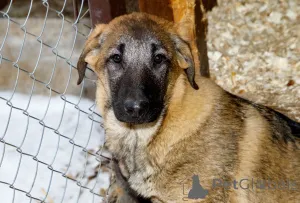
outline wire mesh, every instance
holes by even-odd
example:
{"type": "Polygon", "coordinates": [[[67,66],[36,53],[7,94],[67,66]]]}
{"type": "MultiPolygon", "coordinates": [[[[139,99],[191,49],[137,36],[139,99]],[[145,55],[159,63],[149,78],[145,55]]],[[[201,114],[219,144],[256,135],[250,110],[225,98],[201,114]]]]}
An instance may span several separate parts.
{"type": "Polygon", "coordinates": [[[83,20],[88,11],[84,9],[84,0],[80,2],[78,17],[74,20],[64,15],[67,5],[67,0],[63,1],[61,8],[53,8],[48,0],[36,1],[28,1],[28,12],[25,18],[16,18],[10,14],[14,8],[11,0],[6,8],[0,12],[0,77],[0,106],[1,110],[0,139],[0,190],[1,202],[100,202],[105,193],[103,188],[108,187],[108,179],[105,175],[106,171],[101,166],[102,160],[109,160],[109,155],[105,156],[102,151],[104,140],[101,118],[95,107],[95,100],[86,99],[87,92],[93,92],[95,87],[94,76],[89,72],[90,78],[85,78],[81,86],[76,86],[76,63],[84,41],[91,30],[88,21],[83,20]],[[30,16],[34,6],[39,8],[44,17],[39,19],[30,16]],[[49,13],[57,17],[49,19],[49,13]],[[10,46],[19,48],[9,50],[10,46]],[[66,38],[69,43],[65,44],[66,38]]]}

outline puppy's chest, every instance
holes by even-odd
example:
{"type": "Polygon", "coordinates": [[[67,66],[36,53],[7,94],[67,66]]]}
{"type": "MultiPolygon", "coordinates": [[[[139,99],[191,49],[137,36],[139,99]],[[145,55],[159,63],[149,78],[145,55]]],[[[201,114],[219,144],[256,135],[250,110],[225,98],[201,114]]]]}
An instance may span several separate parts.
{"type": "Polygon", "coordinates": [[[146,148],[150,135],[147,136],[147,133],[139,131],[133,130],[125,130],[121,133],[117,131],[106,130],[106,145],[108,149],[115,157],[119,162],[121,171],[123,176],[126,177],[132,188],[139,193],[145,195],[143,196],[148,196],[149,194],[153,194],[153,181],[155,170],[150,164],[151,158],[147,152],[146,148]]]}

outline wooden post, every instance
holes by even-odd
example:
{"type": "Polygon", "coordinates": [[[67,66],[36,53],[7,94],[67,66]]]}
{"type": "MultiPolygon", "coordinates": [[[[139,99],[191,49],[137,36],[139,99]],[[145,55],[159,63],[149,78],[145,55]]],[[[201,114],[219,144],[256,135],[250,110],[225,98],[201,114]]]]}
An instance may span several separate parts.
{"type": "Polygon", "coordinates": [[[210,77],[209,69],[209,65],[207,51],[206,35],[207,35],[208,24],[206,16],[206,13],[203,6],[202,1],[198,1],[196,0],[195,9],[195,27],[196,37],[195,35],[196,45],[199,52],[198,57],[198,59],[200,63],[200,74],[205,77],[210,77]]]}
{"type": "Polygon", "coordinates": [[[0,10],[4,9],[8,3],[10,1],[8,0],[0,0],[0,10]]]}
{"type": "Polygon", "coordinates": [[[93,27],[97,24],[102,23],[107,23],[113,19],[114,18],[121,15],[126,14],[126,5],[125,0],[88,0],[90,12],[91,19],[93,27]]]}
{"type": "Polygon", "coordinates": [[[76,20],[79,14],[78,4],[77,0],[73,0],[73,8],[74,18],[74,22],[76,20]]]}
{"type": "Polygon", "coordinates": [[[207,51],[206,37],[207,31],[207,27],[208,25],[206,15],[206,11],[210,10],[217,4],[217,0],[139,0],[140,9],[141,11],[159,16],[169,20],[172,20],[176,23],[184,23],[185,25],[182,32],[187,32],[190,37],[193,54],[196,67],[200,67],[200,74],[205,77],[210,77],[207,51]],[[171,14],[174,17],[170,17],[171,14]]]}
{"type": "Polygon", "coordinates": [[[170,21],[173,21],[173,12],[168,0],[139,0],[139,7],[140,11],[154,15],[161,17],[170,21]]]}

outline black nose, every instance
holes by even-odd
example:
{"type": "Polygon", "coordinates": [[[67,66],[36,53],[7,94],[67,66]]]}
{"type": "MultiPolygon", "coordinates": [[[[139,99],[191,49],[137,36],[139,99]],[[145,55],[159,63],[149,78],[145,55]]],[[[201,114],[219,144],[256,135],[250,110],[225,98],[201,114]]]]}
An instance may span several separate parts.
{"type": "Polygon", "coordinates": [[[150,103],[146,100],[140,100],[127,99],[124,103],[124,107],[127,114],[132,116],[134,117],[138,117],[140,116],[147,111],[149,104],[150,103]]]}

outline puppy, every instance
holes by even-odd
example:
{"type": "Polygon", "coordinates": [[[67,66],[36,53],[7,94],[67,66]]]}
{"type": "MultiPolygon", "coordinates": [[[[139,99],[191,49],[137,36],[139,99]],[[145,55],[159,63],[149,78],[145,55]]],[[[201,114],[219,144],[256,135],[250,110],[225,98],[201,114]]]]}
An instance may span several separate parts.
{"type": "Polygon", "coordinates": [[[234,96],[225,91],[208,79],[199,76],[195,77],[195,69],[189,39],[178,31],[180,26],[151,15],[135,13],[116,18],[106,25],[102,24],[97,26],[89,37],[77,65],[79,76],[78,85],[82,82],[87,64],[91,67],[98,76],[97,87],[97,104],[103,118],[106,135],[106,146],[115,158],[116,185],[111,188],[109,202],[143,202],[147,201],[158,202],[300,202],[300,158],[299,143],[300,125],[275,111],[234,96]],[[278,182],[293,182],[293,188],[281,189],[276,187],[278,182]],[[265,188],[255,186],[262,180],[265,184],[265,188]]]}

